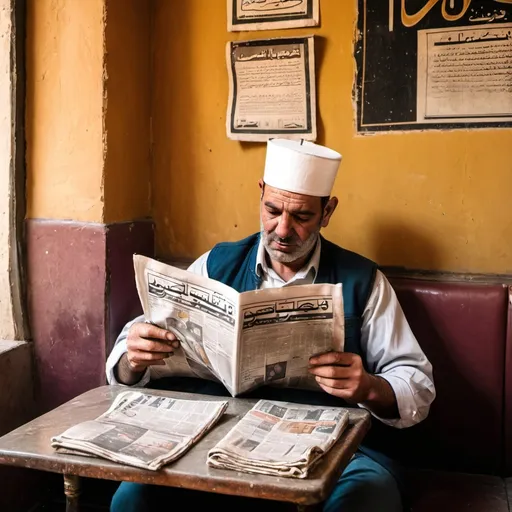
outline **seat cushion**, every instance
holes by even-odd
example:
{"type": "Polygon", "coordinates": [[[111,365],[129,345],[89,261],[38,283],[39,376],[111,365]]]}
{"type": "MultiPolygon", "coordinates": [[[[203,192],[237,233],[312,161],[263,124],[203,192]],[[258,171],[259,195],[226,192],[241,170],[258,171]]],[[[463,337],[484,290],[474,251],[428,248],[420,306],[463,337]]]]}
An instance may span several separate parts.
{"type": "Polygon", "coordinates": [[[509,512],[507,496],[506,484],[503,478],[483,475],[429,471],[415,471],[410,475],[411,497],[411,512],[509,512]]]}

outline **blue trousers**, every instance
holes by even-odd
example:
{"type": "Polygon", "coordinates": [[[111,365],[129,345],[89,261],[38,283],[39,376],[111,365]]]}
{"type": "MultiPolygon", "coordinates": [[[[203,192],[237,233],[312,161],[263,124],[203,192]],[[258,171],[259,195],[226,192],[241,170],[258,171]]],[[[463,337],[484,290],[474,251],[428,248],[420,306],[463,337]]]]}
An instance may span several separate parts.
{"type": "MultiPolygon", "coordinates": [[[[324,512],[403,512],[402,499],[397,482],[390,472],[371,458],[358,451],[344,471],[332,493],[323,506],[324,512]]],[[[263,505],[265,512],[293,510],[292,506],[283,503],[253,499],[190,491],[159,486],[122,482],[115,494],[111,504],[111,512],[164,512],[176,507],[183,497],[189,508],[204,507],[214,510],[217,504],[225,510],[242,509],[246,512],[254,510],[260,512],[263,505]]]]}

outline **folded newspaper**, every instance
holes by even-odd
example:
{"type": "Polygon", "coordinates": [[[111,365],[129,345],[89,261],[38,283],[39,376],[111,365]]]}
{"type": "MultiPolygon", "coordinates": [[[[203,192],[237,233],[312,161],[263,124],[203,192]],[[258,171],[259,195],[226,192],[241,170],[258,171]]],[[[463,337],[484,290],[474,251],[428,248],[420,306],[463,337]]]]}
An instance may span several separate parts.
{"type": "Polygon", "coordinates": [[[81,455],[99,457],[149,470],[157,470],[181,456],[212,428],[226,410],[228,401],[185,400],[133,391],[127,391],[119,394],[106,412],[94,420],[82,422],[70,428],[63,433],[51,439],[52,446],[59,452],[81,455]]]}
{"type": "Polygon", "coordinates": [[[214,467],[254,473],[286,477],[306,478],[311,469],[339,438],[348,424],[349,418],[348,409],[297,404],[264,400],[260,400],[208,454],[207,463],[214,467]]]}
{"type": "Polygon", "coordinates": [[[312,355],[334,350],[342,351],[344,346],[344,325],[342,284],[316,284],[254,290],[241,293],[222,283],[136,254],[134,260],[136,283],[146,321],[172,331],[180,341],[181,348],[165,360],[166,366],[151,366],[151,377],[183,376],[203,378],[222,382],[233,397],[267,384],[307,389],[320,389],[313,376],[308,373],[309,359],[312,355]]]}

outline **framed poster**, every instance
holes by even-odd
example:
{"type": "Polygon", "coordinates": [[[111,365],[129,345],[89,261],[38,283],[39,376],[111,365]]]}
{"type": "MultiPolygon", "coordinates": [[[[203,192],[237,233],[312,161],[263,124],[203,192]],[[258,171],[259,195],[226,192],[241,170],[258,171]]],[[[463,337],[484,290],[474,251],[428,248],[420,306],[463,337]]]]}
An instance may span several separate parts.
{"type": "Polygon", "coordinates": [[[228,26],[228,31],[252,31],[259,30],[280,29],[315,26],[319,25],[319,0],[227,0],[228,26]]]}
{"type": "Polygon", "coordinates": [[[226,125],[228,137],[234,140],[257,141],[265,141],[276,136],[292,139],[316,140],[316,99],[314,49],[314,36],[228,42],[226,49],[227,64],[229,76],[229,94],[226,125]]]}
{"type": "Polygon", "coordinates": [[[358,30],[360,34],[355,49],[357,68],[356,88],[357,102],[357,127],[359,132],[512,126],[512,0],[359,0],[358,30]]]}

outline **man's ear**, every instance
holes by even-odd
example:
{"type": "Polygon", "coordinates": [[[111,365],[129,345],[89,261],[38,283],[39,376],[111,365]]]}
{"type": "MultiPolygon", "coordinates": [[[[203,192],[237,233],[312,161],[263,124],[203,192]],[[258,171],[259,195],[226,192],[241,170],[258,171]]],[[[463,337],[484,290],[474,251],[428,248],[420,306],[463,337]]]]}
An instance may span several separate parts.
{"type": "Polygon", "coordinates": [[[323,215],[321,223],[321,227],[325,228],[326,227],[328,226],[330,219],[336,208],[338,204],[338,198],[336,197],[331,197],[324,208],[323,215]]]}
{"type": "Polygon", "coordinates": [[[264,180],[260,178],[258,181],[258,183],[260,190],[260,201],[263,197],[265,185],[264,180]]]}

